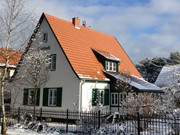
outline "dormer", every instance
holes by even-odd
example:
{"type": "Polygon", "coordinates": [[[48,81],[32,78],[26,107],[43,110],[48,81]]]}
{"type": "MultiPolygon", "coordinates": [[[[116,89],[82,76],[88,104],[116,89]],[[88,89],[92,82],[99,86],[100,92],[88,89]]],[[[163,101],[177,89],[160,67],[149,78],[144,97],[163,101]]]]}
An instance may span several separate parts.
{"type": "Polygon", "coordinates": [[[95,54],[98,60],[98,61],[102,63],[104,67],[104,70],[108,72],[119,72],[119,66],[120,62],[119,58],[118,58],[112,54],[108,52],[104,51],[100,51],[100,50],[93,49],[93,51],[95,54]]]}

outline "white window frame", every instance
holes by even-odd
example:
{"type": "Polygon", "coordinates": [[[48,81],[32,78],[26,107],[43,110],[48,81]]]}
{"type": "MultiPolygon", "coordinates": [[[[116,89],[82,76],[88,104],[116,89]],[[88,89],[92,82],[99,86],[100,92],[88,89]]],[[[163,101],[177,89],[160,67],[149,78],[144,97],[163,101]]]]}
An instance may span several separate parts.
{"type": "Polygon", "coordinates": [[[116,72],[117,70],[117,63],[113,62],[112,65],[113,63],[113,71],[116,72]]]}
{"type": "Polygon", "coordinates": [[[48,89],[48,106],[57,106],[57,89],[55,88],[52,88],[48,89]],[[52,98],[51,95],[51,91],[52,93],[52,98]]]}
{"type": "Polygon", "coordinates": [[[106,71],[116,72],[117,70],[117,63],[116,62],[108,61],[106,63],[106,71]]]}
{"type": "Polygon", "coordinates": [[[49,68],[51,71],[55,71],[56,69],[57,64],[56,66],[57,62],[56,64],[57,61],[57,55],[55,54],[51,54],[50,57],[50,63],[49,68]],[[53,66],[54,64],[53,62],[55,62],[55,66],[56,67],[53,66]],[[55,56],[55,61],[52,59],[54,59],[55,56]]]}
{"type": "Polygon", "coordinates": [[[118,99],[119,97],[118,93],[113,92],[112,94],[111,92],[111,105],[116,105],[117,107],[118,103],[118,99]]]}

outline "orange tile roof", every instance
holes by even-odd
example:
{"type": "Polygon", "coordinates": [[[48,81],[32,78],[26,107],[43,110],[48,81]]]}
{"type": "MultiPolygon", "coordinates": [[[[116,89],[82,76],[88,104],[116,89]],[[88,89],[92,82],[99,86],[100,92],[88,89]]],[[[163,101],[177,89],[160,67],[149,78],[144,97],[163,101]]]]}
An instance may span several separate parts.
{"type": "Polygon", "coordinates": [[[19,52],[12,49],[5,50],[7,49],[4,48],[0,48],[0,64],[3,65],[7,62],[6,61],[7,56],[11,57],[9,59],[8,65],[13,66],[17,66],[17,65],[19,62],[21,58],[22,54],[22,53],[19,52]]]}
{"type": "Polygon", "coordinates": [[[104,34],[83,26],[82,25],[80,29],[75,28],[71,21],[69,22],[50,15],[45,14],[41,15],[46,18],[51,28],[60,44],[60,45],[69,61],[72,67],[75,72],[80,78],[87,77],[92,79],[105,80],[106,77],[104,73],[104,69],[102,63],[99,62],[94,54],[92,49],[99,50],[106,52],[108,52],[116,57],[120,59],[120,71],[123,72],[129,72],[131,76],[132,75],[139,77],[141,77],[140,73],[137,70],[133,63],[128,56],[120,44],[115,37],[104,34]]]}

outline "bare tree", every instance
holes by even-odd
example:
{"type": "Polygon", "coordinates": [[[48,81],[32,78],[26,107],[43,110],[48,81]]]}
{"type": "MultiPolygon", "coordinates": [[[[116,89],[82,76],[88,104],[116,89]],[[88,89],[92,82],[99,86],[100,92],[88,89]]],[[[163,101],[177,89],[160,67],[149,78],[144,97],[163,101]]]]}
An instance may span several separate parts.
{"type": "Polygon", "coordinates": [[[0,91],[2,115],[2,123],[1,134],[5,135],[6,133],[6,118],[5,114],[4,97],[5,86],[5,82],[8,78],[7,79],[9,61],[13,56],[13,54],[9,54],[9,49],[12,48],[19,50],[16,48],[22,49],[25,44],[27,40],[28,34],[24,34],[29,30],[30,25],[25,25],[30,20],[31,16],[24,10],[25,8],[25,0],[5,0],[1,1],[2,6],[1,10],[0,19],[0,23],[1,27],[0,28],[0,44],[4,49],[5,50],[0,52],[3,57],[5,65],[3,69],[1,69],[0,82],[0,91]]]}
{"type": "Polygon", "coordinates": [[[139,93],[137,94],[133,93],[129,93],[126,99],[127,100],[123,102],[123,106],[128,110],[126,110],[128,114],[132,115],[136,115],[138,113],[145,115],[143,116],[148,116],[152,115],[155,109],[155,101],[156,101],[154,97],[153,98],[153,94],[149,93],[139,93]]]}
{"type": "Polygon", "coordinates": [[[49,55],[45,50],[41,50],[41,48],[37,47],[30,47],[27,54],[25,54],[25,56],[23,60],[22,67],[21,71],[22,70],[24,74],[24,76],[22,77],[24,84],[30,85],[33,89],[33,103],[34,107],[33,114],[33,119],[35,119],[35,114],[36,110],[35,108],[36,106],[37,90],[43,86],[47,81],[48,80],[49,62],[49,55]]]}

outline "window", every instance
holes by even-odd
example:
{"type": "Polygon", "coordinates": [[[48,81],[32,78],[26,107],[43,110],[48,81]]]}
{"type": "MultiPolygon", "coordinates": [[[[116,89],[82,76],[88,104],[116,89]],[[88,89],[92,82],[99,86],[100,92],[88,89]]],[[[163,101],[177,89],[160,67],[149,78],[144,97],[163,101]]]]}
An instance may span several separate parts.
{"type": "Polygon", "coordinates": [[[51,71],[55,71],[56,69],[56,54],[51,54],[50,57],[50,63],[49,67],[51,71]]]}
{"type": "Polygon", "coordinates": [[[118,105],[118,93],[111,93],[111,105],[118,105]]]}
{"type": "Polygon", "coordinates": [[[110,61],[106,61],[105,67],[106,69],[106,71],[110,71],[115,72],[117,71],[117,63],[115,62],[110,61]]]}
{"type": "Polygon", "coordinates": [[[126,99],[127,94],[125,93],[111,93],[111,105],[121,105],[123,101],[124,102],[126,99]]]}
{"type": "Polygon", "coordinates": [[[56,106],[57,104],[57,89],[49,89],[48,94],[48,106],[56,106]]]}
{"type": "MultiPolygon", "coordinates": [[[[34,101],[35,95],[34,96],[35,89],[33,88],[25,88],[24,90],[23,101],[23,105],[34,105],[34,101]]],[[[40,91],[40,89],[37,89],[36,94],[36,105],[39,105],[40,91]]]]}
{"type": "Polygon", "coordinates": [[[48,33],[44,33],[43,36],[43,42],[46,43],[47,43],[48,39],[48,33]]]}
{"type": "Polygon", "coordinates": [[[111,70],[116,71],[117,71],[116,67],[117,69],[117,66],[115,62],[111,63],[113,64],[113,69],[111,70]]]}
{"type": "Polygon", "coordinates": [[[61,87],[59,88],[44,88],[43,93],[43,106],[51,106],[49,107],[54,106],[61,107],[62,105],[62,88],[61,87]]]}
{"type": "Polygon", "coordinates": [[[92,92],[92,106],[98,106],[96,105],[102,106],[109,105],[109,89],[93,89],[92,92]]]}

